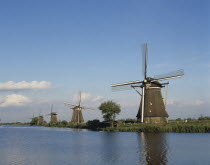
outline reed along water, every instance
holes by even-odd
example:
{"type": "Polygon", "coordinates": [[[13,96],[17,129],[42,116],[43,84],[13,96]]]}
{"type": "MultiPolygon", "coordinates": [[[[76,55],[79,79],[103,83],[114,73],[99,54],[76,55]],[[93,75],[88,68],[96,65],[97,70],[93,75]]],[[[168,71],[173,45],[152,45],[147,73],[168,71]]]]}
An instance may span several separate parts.
{"type": "Polygon", "coordinates": [[[97,132],[85,130],[62,128],[33,127],[25,126],[0,126],[0,165],[142,165],[146,164],[157,165],[161,164],[164,165],[175,165],[179,164],[190,165],[210,165],[210,133],[143,133],[97,132]]]}

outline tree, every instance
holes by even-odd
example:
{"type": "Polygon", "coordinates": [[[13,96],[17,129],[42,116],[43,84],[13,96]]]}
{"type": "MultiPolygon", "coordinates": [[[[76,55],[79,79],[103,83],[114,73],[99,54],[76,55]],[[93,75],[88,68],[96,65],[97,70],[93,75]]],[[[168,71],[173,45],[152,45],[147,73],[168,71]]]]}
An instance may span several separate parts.
{"type": "Polygon", "coordinates": [[[61,121],[61,126],[62,126],[66,127],[68,124],[69,123],[65,120],[61,121]]]}
{"type": "Polygon", "coordinates": [[[101,104],[98,109],[102,111],[103,116],[104,120],[109,121],[114,121],[116,117],[116,115],[118,115],[120,113],[121,109],[120,110],[120,105],[112,101],[108,101],[101,103],[101,104]]]}
{"type": "Polygon", "coordinates": [[[30,125],[38,125],[38,117],[33,117],[30,123],[30,125]]]}

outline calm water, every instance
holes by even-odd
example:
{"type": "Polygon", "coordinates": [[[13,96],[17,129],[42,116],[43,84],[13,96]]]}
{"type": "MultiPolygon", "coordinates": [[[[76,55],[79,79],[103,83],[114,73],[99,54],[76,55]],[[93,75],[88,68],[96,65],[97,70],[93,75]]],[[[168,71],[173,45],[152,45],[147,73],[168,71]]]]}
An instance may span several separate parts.
{"type": "Polygon", "coordinates": [[[0,129],[0,165],[131,165],[150,164],[154,165],[163,164],[176,165],[180,164],[187,165],[199,165],[197,164],[206,165],[210,165],[210,134],[202,134],[192,133],[184,134],[172,133],[156,134],[134,133],[117,133],[95,132],[91,131],[57,128],[33,127],[19,126],[2,126],[0,129]]]}

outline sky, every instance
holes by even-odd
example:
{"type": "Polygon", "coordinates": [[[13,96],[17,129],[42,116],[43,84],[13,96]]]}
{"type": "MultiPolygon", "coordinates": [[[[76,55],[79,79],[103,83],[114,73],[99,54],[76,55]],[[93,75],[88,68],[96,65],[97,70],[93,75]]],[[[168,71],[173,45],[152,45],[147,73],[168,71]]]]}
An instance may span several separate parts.
{"type": "MultiPolygon", "coordinates": [[[[135,118],[137,113],[140,100],[140,96],[134,90],[112,92],[110,84],[138,80],[143,80],[141,45],[148,42],[148,74],[151,78],[156,74],[160,74],[184,68],[185,77],[170,80],[167,102],[167,109],[170,119],[205,116],[210,116],[210,22],[210,4],[208,0],[175,0],[105,0],[39,0],[35,1],[29,0],[1,0],[0,5],[0,103],[0,114],[1,122],[30,121],[30,116],[45,115],[49,113],[52,103],[59,119],[70,121],[73,110],[63,104],[64,102],[77,103],[79,90],[83,92],[83,105],[95,109],[95,111],[83,110],[85,121],[95,119],[103,120],[101,113],[97,108],[104,101],[113,100],[120,104],[122,111],[117,118],[135,118]]],[[[45,116],[45,120],[49,121],[49,116],[45,116]]]]}

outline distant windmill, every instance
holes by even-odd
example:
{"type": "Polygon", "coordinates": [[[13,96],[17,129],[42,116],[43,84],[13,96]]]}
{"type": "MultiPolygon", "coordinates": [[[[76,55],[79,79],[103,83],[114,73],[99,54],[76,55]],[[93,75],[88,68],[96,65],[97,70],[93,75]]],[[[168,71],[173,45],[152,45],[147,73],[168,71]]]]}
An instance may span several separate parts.
{"type": "Polygon", "coordinates": [[[82,94],[80,91],[79,96],[79,104],[77,105],[69,103],[64,102],[66,103],[63,104],[68,105],[69,105],[73,107],[72,110],[73,108],[73,113],[72,117],[71,122],[76,123],[83,123],[84,121],[82,113],[82,110],[92,110],[94,109],[83,107],[81,107],[81,103],[82,99],[81,96],[82,98],[82,94]]]}
{"type": "Polygon", "coordinates": [[[57,113],[55,112],[53,112],[53,103],[51,106],[51,113],[46,115],[50,115],[51,117],[50,123],[51,122],[55,123],[58,122],[57,117],[57,113]]]}
{"type": "Polygon", "coordinates": [[[40,114],[39,113],[38,120],[38,125],[42,125],[44,122],[44,116],[40,114]]]}
{"type": "Polygon", "coordinates": [[[138,113],[136,117],[138,122],[151,123],[155,123],[168,122],[168,114],[166,111],[166,97],[165,100],[165,105],[164,103],[161,92],[161,88],[162,88],[169,84],[168,82],[166,83],[161,83],[158,81],[162,81],[170,79],[182,77],[184,76],[184,72],[183,70],[179,70],[165,74],[158,75],[153,78],[149,77],[147,77],[147,73],[148,53],[148,45],[146,44],[142,47],[143,49],[143,63],[144,61],[143,68],[144,80],[142,81],[132,81],[124,83],[113,84],[112,87],[114,89],[122,89],[126,87],[129,87],[135,89],[141,96],[140,106],[139,109],[138,113]],[[142,88],[142,93],[141,93],[135,88],[139,88],[138,87],[142,88]]]}

